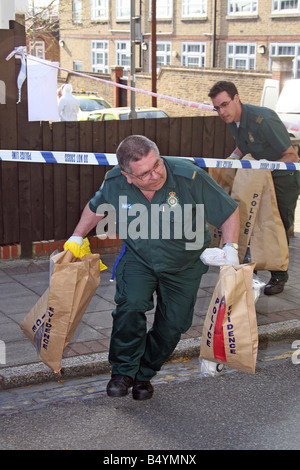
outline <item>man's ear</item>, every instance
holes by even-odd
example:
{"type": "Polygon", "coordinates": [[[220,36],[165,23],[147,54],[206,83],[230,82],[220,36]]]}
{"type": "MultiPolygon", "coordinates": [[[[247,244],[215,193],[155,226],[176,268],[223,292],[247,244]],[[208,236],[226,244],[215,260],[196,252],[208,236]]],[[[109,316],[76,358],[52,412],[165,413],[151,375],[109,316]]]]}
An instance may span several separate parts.
{"type": "Polygon", "coordinates": [[[132,184],[132,179],[130,174],[122,170],[121,169],[121,173],[126,177],[128,184],[132,184]]]}
{"type": "Polygon", "coordinates": [[[238,94],[235,94],[233,100],[234,101],[237,103],[240,102],[240,98],[238,94]]]}

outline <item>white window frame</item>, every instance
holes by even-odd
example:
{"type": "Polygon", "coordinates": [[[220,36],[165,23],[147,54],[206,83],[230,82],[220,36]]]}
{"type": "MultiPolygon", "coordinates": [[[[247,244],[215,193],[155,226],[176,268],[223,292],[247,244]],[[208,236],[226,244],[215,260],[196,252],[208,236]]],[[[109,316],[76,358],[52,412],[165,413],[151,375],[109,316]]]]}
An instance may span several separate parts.
{"type": "Polygon", "coordinates": [[[206,61],[206,43],[204,42],[182,42],[181,45],[181,65],[185,67],[193,66],[200,67],[205,67],[206,61]],[[198,60],[198,64],[189,64],[189,59],[194,59],[198,60]],[[199,48],[199,51],[195,50],[195,48],[199,48]]]}
{"type": "Polygon", "coordinates": [[[171,51],[172,43],[169,41],[157,41],[157,48],[162,46],[164,50],[157,50],[156,55],[156,62],[160,57],[162,60],[160,66],[157,65],[157,73],[159,70],[161,65],[170,65],[171,63],[171,51]]]}
{"type": "Polygon", "coordinates": [[[256,70],[256,43],[226,43],[226,69],[252,70],[256,70]],[[240,47],[247,48],[247,50],[244,54],[236,50],[240,47]],[[244,61],[246,66],[244,67],[239,67],[237,61],[244,61]],[[249,66],[251,61],[253,61],[253,67],[249,66]],[[251,54],[251,48],[254,48],[254,52],[251,54]],[[231,53],[230,48],[234,49],[231,53]],[[232,65],[231,67],[230,61],[232,61],[232,65]]]}
{"type": "Polygon", "coordinates": [[[123,76],[127,78],[130,67],[130,58],[131,54],[130,47],[130,41],[116,41],[116,63],[118,66],[122,66],[124,67],[123,72],[123,76]]]}
{"type": "Polygon", "coordinates": [[[228,0],[228,15],[257,15],[258,13],[258,0],[228,0]],[[243,6],[247,6],[248,3],[249,7],[249,10],[244,10],[243,12],[243,6]]]}
{"type": "Polygon", "coordinates": [[[73,70],[75,71],[79,71],[79,72],[83,71],[83,67],[82,62],[83,61],[75,60],[73,62],[73,70]]]}
{"type": "Polygon", "coordinates": [[[300,0],[272,0],[272,13],[278,14],[279,13],[288,13],[286,14],[293,13],[300,13],[300,0]],[[292,7],[294,3],[297,3],[296,7],[292,8],[288,8],[289,3],[292,7]]]}
{"type": "Polygon", "coordinates": [[[30,41],[30,54],[35,56],[41,59],[45,59],[45,42],[42,40],[38,40],[34,42],[32,41],[30,41]]]}
{"type": "MultiPolygon", "coordinates": [[[[171,63],[171,53],[172,43],[169,41],[157,41],[156,46],[157,48],[162,46],[166,50],[161,50],[156,52],[156,60],[157,62],[158,58],[162,58],[163,59],[161,65],[170,65],[171,63]]],[[[151,57],[151,50],[152,44],[150,40],[149,45],[149,53],[151,57]]],[[[151,60],[149,63],[149,71],[151,74],[151,60]]],[[[157,65],[157,73],[159,72],[160,68],[161,67],[157,65]]]]}
{"type": "Polygon", "coordinates": [[[73,0],[72,9],[72,19],[73,23],[81,23],[82,21],[82,0],[73,0]]]}
{"type": "Polygon", "coordinates": [[[130,20],[130,0],[116,0],[116,19],[119,20],[130,20]]]}
{"type": "Polygon", "coordinates": [[[91,0],[91,20],[104,20],[104,21],[108,20],[108,0],[91,0]]]}
{"type": "Polygon", "coordinates": [[[182,0],[182,18],[189,18],[206,17],[207,15],[207,0],[182,0]]]}
{"type": "Polygon", "coordinates": [[[272,70],[272,58],[276,58],[282,56],[288,56],[293,57],[293,74],[294,78],[300,78],[300,43],[270,43],[270,49],[269,47],[270,52],[269,61],[269,70],[272,70]]]}
{"type": "MultiPolygon", "coordinates": [[[[173,0],[159,0],[159,2],[156,2],[156,19],[160,20],[161,19],[172,19],[173,13],[173,0]]],[[[151,0],[149,0],[149,17],[151,17],[151,0]]]]}
{"type": "Polygon", "coordinates": [[[108,41],[98,40],[92,40],[91,43],[91,56],[92,72],[99,73],[108,73],[108,41]]]}

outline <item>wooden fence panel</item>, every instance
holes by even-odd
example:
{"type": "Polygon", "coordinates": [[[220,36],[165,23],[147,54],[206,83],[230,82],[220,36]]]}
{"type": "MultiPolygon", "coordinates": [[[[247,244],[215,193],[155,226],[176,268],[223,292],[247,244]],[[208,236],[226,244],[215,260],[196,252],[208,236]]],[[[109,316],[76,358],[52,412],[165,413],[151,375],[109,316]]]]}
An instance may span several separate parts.
{"type": "Polygon", "coordinates": [[[169,132],[169,119],[167,118],[163,118],[159,119],[156,119],[156,138],[155,140],[158,147],[160,151],[160,154],[165,156],[169,155],[169,143],[172,137],[169,132]]]}
{"type": "MultiPolygon", "coordinates": [[[[67,195],[66,174],[67,176],[66,164],[54,164],[53,181],[53,196],[54,226],[54,240],[62,240],[66,237],[67,229],[67,195]]],[[[52,127],[53,135],[53,151],[65,151],[65,123],[53,123],[52,127]]]]}
{"type": "Polygon", "coordinates": [[[43,164],[44,170],[43,188],[44,206],[43,229],[44,235],[42,239],[51,240],[55,238],[55,234],[54,225],[55,227],[54,216],[54,164],[47,163],[43,164]]]}
{"type": "Polygon", "coordinates": [[[192,134],[193,131],[191,123],[192,123],[192,118],[188,117],[184,119],[183,118],[182,123],[181,132],[180,151],[179,155],[187,157],[191,156],[191,152],[192,134]]]}
{"type": "MultiPolygon", "coordinates": [[[[102,165],[89,166],[68,164],[0,162],[0,202],[2,210],[0,220],[0,244],[22,243],[22,256],[31,256],[31,241],[50,240],[64,240],[70,236],[78,221],[83,208],[101,185],[105,175],[110,167],[102,165]]],[[[127,135],[138,134],[145,135],[157,143],[161,155],[208,157],[224,158],[230,154],[234,147],[234,142],[224,123],[217,117],[200,117],[191,117],[160,119],[144,119],[129,121],[92,122],[46,123],[23,123],[22,137],[16,144],[20,150],[38,150],[80,152],[115,153],[118,145],[127,135]]]]}
{"type": "Polygon", "coordinates": [[[182,120],[177,118],[170,118],[169,123],[169,130],[170,134],[169,143],[169,153],[168,155],[172,156],[176,156],[180,155],[181,139],[177,137],[178,138],[174,138],[174,136],[181,136],[181,128],[182,120]]]}
{"type": "Polygon", "coordinates": [[[144,125],[144,135],[154,142],[156,142],[156,122],[152,122],[155,120],[151,119],[146,119],[144,125]]]}
{"type": "Polygon", "coordinates": [[[1,239],[3,244],[18,243],[20,239],[19,235],[20,231],[19,210],[19,170],[19,164],[12,162],[3,162],[1,165],[1,186],[2,204],[1,208],[2,218],[2,235],[1,239]]]}
{"type": "MultiPolygon", "coordinates": [[[[28,242],[31,245],[32,240],[39,241],[44,239],[44,231],[43,222],[45,210],[44,205],[44,163],[36,163],[34,164],[27,164],[30,165],[30,185],[29,189],[31,198],[31,205],[30,209],[31,215],[32,239],[28,242]]],[[[30,218],[28,222],[30,224],[30,218]]]]}
{"type": "Polygon", "coordinates": [[[192,130],[192,134],[191,153],[191,157],[199,157],[203,155],[203,136],[204,122],[204,118],[199,116],[192,119],[192,124],[191,122],[192,130]]]}

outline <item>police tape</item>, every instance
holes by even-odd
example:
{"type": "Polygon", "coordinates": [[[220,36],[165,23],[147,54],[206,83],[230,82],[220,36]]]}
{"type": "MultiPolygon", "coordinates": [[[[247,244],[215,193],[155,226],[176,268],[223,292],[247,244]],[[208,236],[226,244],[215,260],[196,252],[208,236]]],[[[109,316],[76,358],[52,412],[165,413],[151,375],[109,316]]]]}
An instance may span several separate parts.
{"type": "MultiPolygon", "coordinates": [[[[118,164],[116,154],[110,153],[99,153],[51,151],[9,150],[0,150],[0,161],[13,162],[49,163],[60,164],[95,165],[102,165],[113,166],[118,164]]],[[[300,163],[280,162],[279,161],[273,162],[272,161],[223,159],[192,157],[175,156],[177,158],[188,159],[196,162],[200,167],[205,168],[250,169],[287,170],[291,171],[300,170],[300,163]]]]}
{"type": "MultiPolygon", "coordinates": [[[[18,104],[21,99],[21,88],[25,78],[24,73],[24,58],[30,58],[31,61],[43,64],[47,66],[69,74],[96,81],[137,93],[145,94],[145,95],[165,100],[181,105],[191,107],[205,111],[216,113],[214,106],[208,104],[196,102],[188,100],[153,92],[152,91],[136,88],[132,86],[115,82],[81,72],[76,71],[61,67],[54,62],[50,62],[35,56],[26,53],[26,46],[17,46],[6,58],[6,60],[10,60],[14,55],[17,57],[21,57],[21,70],[18,79],[19,99],[18,104]]],[[[295,132],[300,131],[300,125],[294,123],[283,121],[283,122],[288,132],[295,132]]]]}

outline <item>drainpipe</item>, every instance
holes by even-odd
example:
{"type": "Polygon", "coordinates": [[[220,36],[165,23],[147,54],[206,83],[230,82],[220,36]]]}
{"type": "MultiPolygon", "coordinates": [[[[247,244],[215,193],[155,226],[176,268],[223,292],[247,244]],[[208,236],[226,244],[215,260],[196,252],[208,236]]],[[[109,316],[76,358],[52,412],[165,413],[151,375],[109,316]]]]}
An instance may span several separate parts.
{"type": "MultiPolygon", "coordinates": [[[[156,66],[157,68],[156,61],[156,0],[152,0],[151,5],[151,45],[152,43],[151,52],[151,66],[152,88],[152,92],[155,93],[157,92],[157,87],[156,66]]],[[[153,96],[152,97],[152,107],[157,107],[157,98],[153,96]]]]}
{"type": "Polygon", "coordinates": [[[217,4],[217,0],[214,0],[214,4],[213,21],[213,25],[212,44],[212,67],[213,69],[216,65],[216,16],[217,4]]]}

